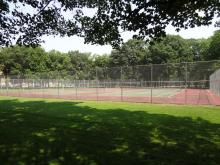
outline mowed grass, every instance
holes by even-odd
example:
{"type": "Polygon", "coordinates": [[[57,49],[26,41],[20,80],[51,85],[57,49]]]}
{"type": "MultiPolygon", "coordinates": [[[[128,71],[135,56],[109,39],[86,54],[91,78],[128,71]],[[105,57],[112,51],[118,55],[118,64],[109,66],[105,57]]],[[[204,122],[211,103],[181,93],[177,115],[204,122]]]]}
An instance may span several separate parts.
{"type": "Polygon", "coordinates": [[[31,99],[0,97],[0,164],[5,165],[41,165],[47,164],[52,165],[82,165],[142,165],[220,165],[220,107],[159,105],[127,103],[103,102],[87,102],[75,101],[53,100],[31,99]]]}

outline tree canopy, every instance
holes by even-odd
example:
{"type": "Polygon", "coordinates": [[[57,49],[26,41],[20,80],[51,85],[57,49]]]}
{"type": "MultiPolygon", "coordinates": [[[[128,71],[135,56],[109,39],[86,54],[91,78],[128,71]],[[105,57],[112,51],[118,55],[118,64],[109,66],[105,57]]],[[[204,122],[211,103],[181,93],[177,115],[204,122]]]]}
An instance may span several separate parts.
{"type": "Polygon", "coordinates": [[[207,60],[220,59],[220,30],[216,31],[215,33],[211,38],[210,45],[208,49],[207,56],[207,60]]]}
{"type": "Polygon", "coordinates": [[[140,64],[143,64],[144,62],[145,56],[146,58],[149,53],[148,52],[148,46],[144,41],[135,39],[132,39],[123,44],[119,49],[115,50],[113,50],[110,56],[111,61],[111,65],[114,66],[132,66],[140,64]]]}
{"type": "MultiPolygon", "coordinates": [[[[68,76],[74,79],[91,79],[95,76],[97,70],[99,75],[103,75],[102,79],[106,78],[105,72],[111,72],[112,76],[117,75],[120,77],[120,67],[126,67],[126,78],[135,78],[130,75],[141,76],[134,74],[135,70],[136,69],[129,66],[156,64],[176,63],[183,62],[188,62],[210,60],[219,60],[220,58],[219,49],[220,37],[220,31],[216,31],[214,35],[207,39],[183,39],[182,37],[174,35],[168,35],[157,40],[151,40],[152,44],[148,44],[142,40],[132,39],[121,45],[117,50],[113,50],[110,54],[100,55],[93,55],[90,53],[84,53],[77,51],[72,51],[64,53],[54,50],[47,52],[39,46],[35,48],[22,46],[16,46],[0,49],[0,75],[1,71],[5,75],[32,75],[39,73],[46,76],[55,77],[60,74],[64,77],[68,76]]],[[[191,77],[199,76],[198,71],[204,72],[200,68],[206,68],[202,62],[201,65],[195,65],[199,68],[194,68],[191,77]]],[[[161,70],[157,71],[158,74],[163,74],[167,70],[167,74],[170,74],[169,68],[160,67],[161,70]]],[[[182,75],[181,67],[176,67],[180,69],[178,74],[182,75]]],[[[142,75],[148,76],[143,69],[142,75]]]]}
{"type": "Polygon", "coordinates": [[[140,39],[156,38],[165,34],[165,29],[169,24],[173,25],[178,32],[181,28],[185,28],[211,24],[213,18],[220,10],[220,4],[219,0],[204,0],[206,1],[197,0],[143,0],[145,1],[135,0],[130,1],[126,0],[82,0],[78,1],[74,0],[0,0],[0,29],[1,33],[0,38],[0,42],[1,46],[7,46],[12,44],[15,42],[22,45],[30,45],[35,46],[41,43],[41,37],[44,35],[54,35],[69,36],[76,35],[85,38],[85,43],[100,44],[110,44],[116,48],[122,42],[121,31],[133,31],[136,35],[133,37],[140,39]],[[84,10],[89,10],[89,14],[84,10]]]}
{"type": "Polygon", "coordinates": [[[155,42],[151,45],[149,47],[152,63],[171,63],[175,62],[176,63],[188,61],[188,62],[193,60],[192,57],[193,59],[192,49],[190,44],[188,40],[186,40],[179,36],[169,35],[168,36],[161,39],[162,40],[158,42],[158,41],[155,42]]]}

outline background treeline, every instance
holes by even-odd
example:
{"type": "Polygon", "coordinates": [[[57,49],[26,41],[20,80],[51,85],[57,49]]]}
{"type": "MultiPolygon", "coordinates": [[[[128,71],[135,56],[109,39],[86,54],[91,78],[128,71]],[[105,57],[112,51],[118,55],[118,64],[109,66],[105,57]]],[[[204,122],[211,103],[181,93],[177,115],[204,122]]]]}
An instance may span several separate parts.
{"type": "MultiPolygon", "coordinates": [[[[175,63],[183,62],[216,60],[220,58],[220,31],[216,31],[213,36],[207,39],[183,39],[182,37],[174,35],[169,35],[157,41],[151,41],[151,44],[148,44],[143,41],[132,39],[122,45],[118,50],[113,50],[108,56],[107,54],[101,55],[93,55],[90,53],[82,53],[78,51],[71,51],[67,53],[64,53],[54,50],[47,52],[40,47],[34,48],[30,47],[16,46],[0,49],[0,72],[4,75],[30,75],[38,73],[45,74],[46,77],[50,74],[57,75],[55,74],[72,75],[76,78],[83,79],[92,78],[91,75],[95,76],[94,68],[99,67],[108,68],[120,66],[126,66],[143,65],[152,64],[175,63]]],[[[113,71],[117,72],[119,71],[115,70],[113,71]]]]}

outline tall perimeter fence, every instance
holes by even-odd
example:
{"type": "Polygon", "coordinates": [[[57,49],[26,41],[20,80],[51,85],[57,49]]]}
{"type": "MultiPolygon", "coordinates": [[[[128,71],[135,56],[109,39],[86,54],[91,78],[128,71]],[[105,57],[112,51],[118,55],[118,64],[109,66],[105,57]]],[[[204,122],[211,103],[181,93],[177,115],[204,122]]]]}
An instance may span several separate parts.
{"type": "Polygon", "coordinates": [[[76,100],[117,101],[152,103],[179,104],[210,105],[220,105],[220,61],[202,61],[200,62],[190,62],[166,64],[158,64],[138,66],[128,66],[108,68],[95,68],[91,70],[83,69],[79,71],[65,72],[50,72],[21,75],[0,75],[0,95],[5,96],[28,97],[53,98],[72,99],[76,100]]]}

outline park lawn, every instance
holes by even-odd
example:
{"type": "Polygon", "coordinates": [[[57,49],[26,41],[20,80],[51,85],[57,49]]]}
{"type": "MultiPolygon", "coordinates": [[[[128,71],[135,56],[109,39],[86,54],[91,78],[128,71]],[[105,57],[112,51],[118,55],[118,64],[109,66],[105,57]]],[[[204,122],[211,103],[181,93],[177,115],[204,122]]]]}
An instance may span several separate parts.
{"type": "Polygon", "coordinates": [[[39,165],[43,164],[56,165],[76,165],[81,164],[96,165],[142,165],[220,165],[220,107],[208,106],[187,106],[165,105],[158,105],[131,103],[102,102],[82,101],[74,101],[50,99],[46,100],[42,99],[32,99],[5,97],[0,97],[0,164],[9,165],[30,165],[34,164],[39,165]]]}

